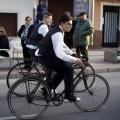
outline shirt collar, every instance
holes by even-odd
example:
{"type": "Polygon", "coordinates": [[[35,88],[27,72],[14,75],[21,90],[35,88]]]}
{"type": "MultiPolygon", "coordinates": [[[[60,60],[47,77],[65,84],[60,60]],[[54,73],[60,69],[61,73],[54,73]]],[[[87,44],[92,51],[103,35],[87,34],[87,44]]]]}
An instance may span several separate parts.
{"type": "Polygon", "coordinates": [[[64,32],[61,26],[59,24],[59,26],[62,31],[64,37],[64,32]]]}
{"type": "Polygon", "coordinates": [[[47,24],[43,21],[40,21],[45,24],[47,24]]]}

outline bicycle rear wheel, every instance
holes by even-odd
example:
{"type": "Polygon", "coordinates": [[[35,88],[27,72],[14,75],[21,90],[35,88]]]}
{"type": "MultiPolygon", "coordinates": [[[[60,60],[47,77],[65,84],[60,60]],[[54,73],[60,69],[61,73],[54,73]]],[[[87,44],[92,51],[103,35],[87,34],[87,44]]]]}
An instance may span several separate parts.
{"type": "Polygon", "coordinates": [[[40,116],[46,111],[49,105],[50,97],[49,89],[48,88],[45,83],[38,78],[36,77],[31,77],[27,78],[22,78],[14,83],[14,84],[9,90],[7,96],[8,105],[10,110],[17,118],[25,120],[38,118],[40,116]],[[46,93],[44,96],[42,89],[43,87],[46,92],[46,93]],[[20,94],[20,96],[13,94],[15,93],[20,94]]]}
{"type": "Polygon", "coordinates": [[[85,64],[85,73],[90,74],[95,74],[95,71],[93,67],[92,68],[92,64],[91,66],[88,62],[86,63],[85,64]]]}
{"type": "Polygon", "coordinates": [[[30,64],[23,63],[19,63],[17,64],[11,68],[7,75],[7,79],[6,80],[8,88],[10,88],[14,82],[23,77],[27,75],[26,74],[28,73],[29,70],[29,76],[36,75],[34,76],[39,76],[40,75],[39,71],[35,66],[31,66],[30,64]],[[28,69],[22,69],[25,65],[28,66],[28,69]]]}
{"type": "Polygon", "coordinates": [[[87,90],[86,89],[84,85],[83,78],[79,79],[76,83],[74,87],[74,95],[81,98],[81,101],[79,102],[74,102],[76,106],[80,109],[84,111],[95,111],[101,108],[107,101],[109,97],[110,92],[110,88],[108,82],[107,83],[106,79],[99,75],[95,74],[89,74],[91,75],[86,75],[86,79],[89,91],[87,90]],[[93,83],[93,79],[94,77],[94,81],[93,83]],[[81,90],[85,89],[84,90],[84,91],[81,90]]]}

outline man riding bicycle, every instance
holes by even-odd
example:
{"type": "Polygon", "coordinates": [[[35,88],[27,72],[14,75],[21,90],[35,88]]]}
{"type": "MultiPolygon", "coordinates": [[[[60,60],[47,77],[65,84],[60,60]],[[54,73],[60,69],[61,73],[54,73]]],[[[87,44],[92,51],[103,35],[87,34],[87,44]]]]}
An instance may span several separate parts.
{"type": "Polygon", "coordinates": [[[83,64],[83,62],[78,58],[71,56],[74,54],[65,44],[63,40],[64,34],[64,32],[69,32],[72,26],[72,21],[73,19],[71,15],[66,13],[62,14],[59,20],[59,26],[54,27],[50,30],[49,31],[40,43],[39,48],[36,52],[36,56],[38,56],[40,63],[41,63],[47,67],[50,68],[52,68],[56,73],[54,77],[52,79],[54,86],[54,88],[52,88],[53,86],[51,83],[47,85],[51,88],[49,89],[56,89],[57,87],[61,82],[64,78],[65,86],[65,99],[70,101],[72,102],[76,101],[80,101],[81,99],[72,95],[73,91],[73,78],[74,70],[70,63],[75,63],[80,66],[84,65],[83,64]]]}

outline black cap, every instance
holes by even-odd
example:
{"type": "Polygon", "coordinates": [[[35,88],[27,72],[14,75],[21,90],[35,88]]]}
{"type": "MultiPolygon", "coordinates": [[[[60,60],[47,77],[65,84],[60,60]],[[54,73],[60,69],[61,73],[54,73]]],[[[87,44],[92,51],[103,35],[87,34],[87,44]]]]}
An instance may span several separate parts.
{"type": "Polygon", "coordinates": [[[78,15],[80,16],[87,15],[86,12],[82,12],[78,15]]]}

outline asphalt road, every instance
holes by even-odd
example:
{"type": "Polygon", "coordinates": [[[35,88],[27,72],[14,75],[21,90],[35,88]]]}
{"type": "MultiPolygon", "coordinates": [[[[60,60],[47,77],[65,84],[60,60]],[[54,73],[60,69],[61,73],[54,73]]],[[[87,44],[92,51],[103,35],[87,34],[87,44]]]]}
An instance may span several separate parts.
{"type": "MultiPolygon", "coordinates": [[[[56,107],[51,104],[50,105],[45,113],[40,117],[36,120],[120,120],[120,72],[111,72],[109,73],[99,73],[104,77],[105,77],[108,82],[110,86],[110,96],[108,101],[105,105],[104,107],[97,111],[93,112],[84,112],[80,110],[72,103],[64,103],[60,106],[56,107]]],[[[13,116],[9,109],[7,104],[6,95],[8,90],[7,88],[5,78],[4,80],[0,80],[0,120],[18,120],[17,118],[13,116]]],[[[60,84],[63,85],[63,84],[64,83],[60,84]]]]}

